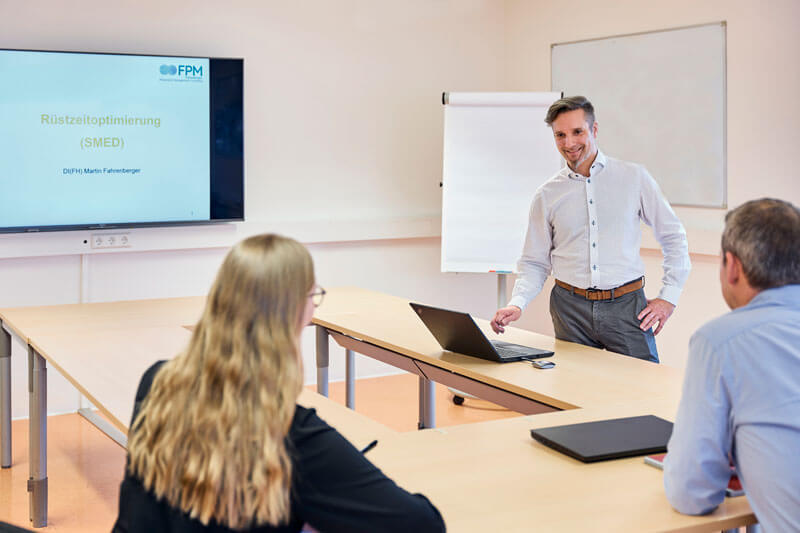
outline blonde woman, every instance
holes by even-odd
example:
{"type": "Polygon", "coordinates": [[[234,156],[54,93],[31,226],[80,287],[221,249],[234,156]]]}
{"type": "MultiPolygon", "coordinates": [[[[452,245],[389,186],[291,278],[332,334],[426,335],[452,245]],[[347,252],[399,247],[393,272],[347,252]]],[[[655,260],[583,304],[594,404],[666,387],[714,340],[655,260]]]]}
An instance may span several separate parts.
{"type": "Polygon", "coordinates": [[[384,475],[335,430],[319,418],[314,411],[295,404],[302,386],[302,363],[299,351],[300,335],[324,292],[315,287],[312,259],[306,249],[294,240],[274,235],[260,235],[237,244],[226,257],[208,296],[206,307],[186,350],[173,360],[154,364],[143,376],[137,393],[128,448],[128,463],[120,494],[120,508],[114,532],[251,531],[300,531],[306,522],[319,531],[444,531],[444,522],[436,509],[423,495],[407,493],[384,475]]]}

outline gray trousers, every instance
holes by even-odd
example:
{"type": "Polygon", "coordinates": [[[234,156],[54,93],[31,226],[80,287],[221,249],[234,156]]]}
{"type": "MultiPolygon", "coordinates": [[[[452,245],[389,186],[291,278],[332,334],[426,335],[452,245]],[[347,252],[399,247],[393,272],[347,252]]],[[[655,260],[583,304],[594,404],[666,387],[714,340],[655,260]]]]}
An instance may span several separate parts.
{"type": "Polygon", "coordinates": [[[643,288],[611,300],[592,301],[554,284],[550,297],[550,310],[556,338],[585,345],[604,349],[621,354],[659,363],[655,340],[652,328],[646,331],[640,330],[637,315],[648,305],[643,288]]]}

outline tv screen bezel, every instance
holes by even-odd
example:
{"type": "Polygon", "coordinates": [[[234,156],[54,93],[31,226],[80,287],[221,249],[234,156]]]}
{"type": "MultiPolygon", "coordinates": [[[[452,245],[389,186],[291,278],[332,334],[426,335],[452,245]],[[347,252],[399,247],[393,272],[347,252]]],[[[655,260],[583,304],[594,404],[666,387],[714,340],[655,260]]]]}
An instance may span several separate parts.
{"type": "Polygon", "coordinates": [[[0,48],[0,52],[22,52],[116,56],[199,59],[209,59],[209,158],[210,170],[209,177],[209,220],[203,220],[89,223],[81,224],[43,225],[0,227],[0,234],[12,234],[67,231],[102,230],[210,225],[234,222],[241,222],[245,220],[245,176],[244,153],[244,57],[220,57],[167,54],[152,54],[125,52],[109,52],[66,50],[53,50],[0,48]],[[215,157],[214,107],[215,97],[213,93],[214,72],[211,66],[213,61],[237,62],[239,66],[241,93],[239,105],[241,126],[240,131],[241,156],[238,160],[237,175],[228,181],[236,186],[240,192],[240,214],[223,218],[213,218],[214,167],[215,157]]]}

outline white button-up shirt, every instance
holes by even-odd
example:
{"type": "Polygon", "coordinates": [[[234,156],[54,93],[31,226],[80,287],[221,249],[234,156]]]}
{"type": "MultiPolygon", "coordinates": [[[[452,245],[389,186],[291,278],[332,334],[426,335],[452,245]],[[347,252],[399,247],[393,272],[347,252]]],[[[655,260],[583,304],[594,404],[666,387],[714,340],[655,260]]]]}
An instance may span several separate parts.
{"type": "Polygon", "coordinates": [[[641,221],[652,227],[656,239],[662,247],[664,275],[659,297],[676,305],[691,267],[685,230],[661,192],[656,182],[643,166],[609,157],[598,151],[587,177],[565,167],[537,190],[531,205],[528,229],[521,257],[517,263],[518,275],[509,304],[524,309],[531,300],[537,296],[550,272],[558,279],[579,288],[612,289],[644,275],[644,266],[640,256],[641,221]]]}

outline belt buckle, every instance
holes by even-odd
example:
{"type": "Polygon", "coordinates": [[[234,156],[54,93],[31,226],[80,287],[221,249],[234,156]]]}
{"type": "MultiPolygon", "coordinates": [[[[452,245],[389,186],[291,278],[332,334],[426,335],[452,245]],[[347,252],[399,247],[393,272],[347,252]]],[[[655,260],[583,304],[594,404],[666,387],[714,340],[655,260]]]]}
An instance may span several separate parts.
{"type": "Polygon", "coordinates": [[[587,288],[586,290],[585,288],[586,294],[586,299],[593,301],[600,300],[601,296],[602,290],[598,289],[587,288]]]}

